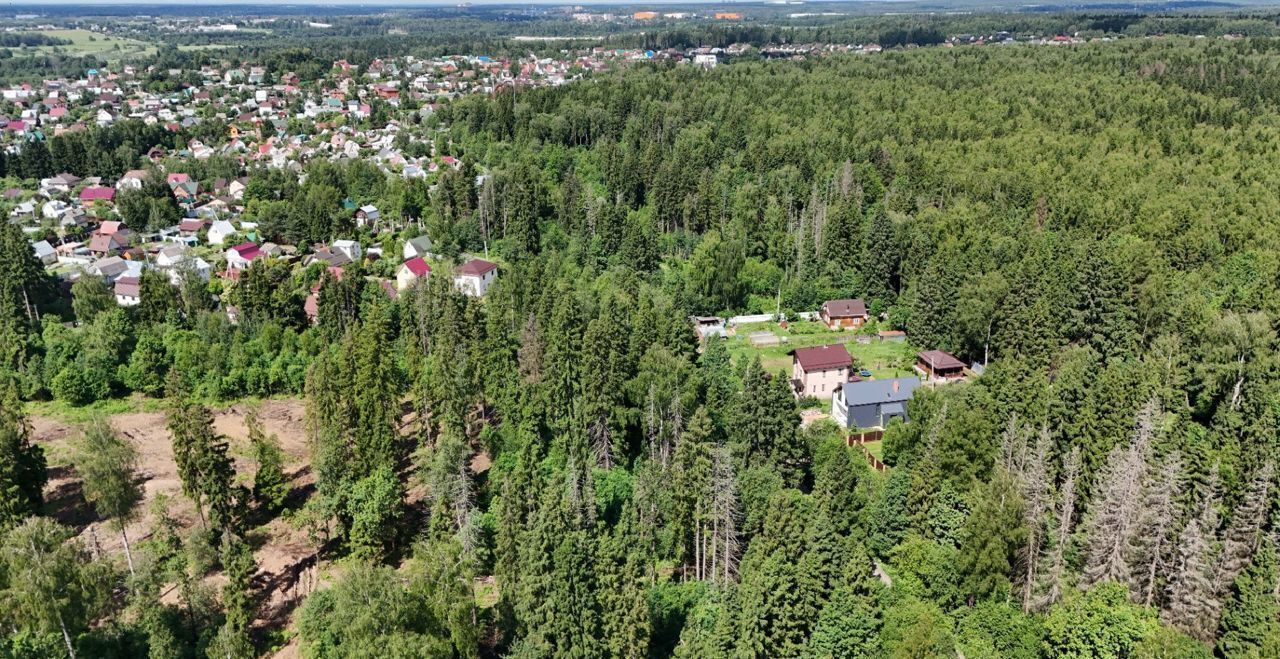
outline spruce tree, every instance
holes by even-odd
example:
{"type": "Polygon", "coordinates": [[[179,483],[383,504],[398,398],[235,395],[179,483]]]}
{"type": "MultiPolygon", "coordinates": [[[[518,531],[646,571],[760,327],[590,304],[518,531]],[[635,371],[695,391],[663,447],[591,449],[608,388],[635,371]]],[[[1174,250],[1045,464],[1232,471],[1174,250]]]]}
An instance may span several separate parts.
{"type": "Polygon", "coordinates": [[[27,517],[38,513],[44,502],[43,489],[47,481],[46,462],[43,448],[31,442],[31,427],[25,415],[15,387],[12,383],[0,382],[0,530],[12,528],[27,517]]]}
{"type": "Polygon", "coordinates": [[[1221,656],[1227,659],[1264,657],[1273,656],[1280,650],[1280,605],[1274,592],[1278,578],[1277,573],[1275,548],[1265,545],[1254,556],[1253,562],[1235,581],[1231,598],[1227,604],[1222,617],[1217,648],[1221,656]]]}

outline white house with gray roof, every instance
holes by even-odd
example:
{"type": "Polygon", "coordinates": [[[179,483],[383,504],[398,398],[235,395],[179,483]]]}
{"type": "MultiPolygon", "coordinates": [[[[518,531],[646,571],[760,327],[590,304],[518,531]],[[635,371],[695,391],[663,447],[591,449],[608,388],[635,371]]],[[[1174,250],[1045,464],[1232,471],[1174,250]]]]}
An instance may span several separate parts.
{"type": "Polygon", "coordinates": [[[846,383],[836,389],[832,397],[832,418],[844,428],[883,428],[893,417],[908,421],[906,405],[920,384],[919,377],[906,377],[883,380],[866,380],[846,383]]]}

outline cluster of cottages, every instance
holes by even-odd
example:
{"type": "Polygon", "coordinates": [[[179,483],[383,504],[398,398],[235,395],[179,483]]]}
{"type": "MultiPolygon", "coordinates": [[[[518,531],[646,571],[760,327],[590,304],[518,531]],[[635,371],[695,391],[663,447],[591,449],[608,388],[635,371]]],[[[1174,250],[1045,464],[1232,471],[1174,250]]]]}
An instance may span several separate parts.
{"type": "MultiPolygon", "coordinates": [[[[171,173],[167,178],[172,193],[187,210],[188,216],[173,226],[155,233],[141,234],[117,220],[107,220],[118,190],[140,186],[147,173],[141,170],[127,173],[110,187],[95,179],[83,180],[68,173],[42,180],[37,198],[17,204],[9,220],[24,225],[24,230],[37,239],[47,234],[42,221],[55,220],[64,238],[57,246],[44,239],[32,240],[32,250],[38,260],[68,282],[83,276],[99,277],[114,289],[117,304],[132,307],[140,302],[139,282],[145,268],[159,270],[176,286],[190,273],[207,282],[215,275],[231,287],[256,260],[271,258],[307,266],[320,262],[339,279],[346,266],[369,259],[387,258],[381,245],[372,245],[366,250],[358,241],[346,239],[310,246],[304,255],[295,246],[255,241],[256,224],[222,219],[236,216],[245,186],[244,179],[215,182],[213,194],[208,194],[185,174],[171,173]]],[[[395,279],[379,282],[393,296],[430,275],[431,239],[424,235],[403,242],[395,279]]],[[[468,295],[483,297],[497,277],[497,264],[474,258],[457,267],[452,275],[456,289],[468,295]]],[[[376,206],[348,204],[358,225],[371,226],[381,221],[376,206]]],[[[312,290],[303,308],[314,322],[318,314],[318,287],[312,290]]]]}
{"type": "MultiPolygon", "coordinates": [[[[913,368],[915,376],[875,380],[869,371],[855,369],[853,359],[844,342],[797,348],[791,351],[792,365],[789,383],[796,398],[830,399],[830,416],[843,427],[854,429],[884,428],[893,418],[907,420],[907,402],[920,386],[956,382],[982,371],[979,365],[968,367],[956,357],[942,350],[918,351],[913,368]]],[[[801,315],[821,322],[831,331],[862,330],[871,319],[867,306],[862,299],[840,299],[826,301],[818,312],[801,315]]],[[[725,337],[728,333],[726,324],[760,322],[774,319],[771,315],[740,317],[728,320],[712,316],[690,318],[700,339],[725,337]]],[[[906,339],[905,333],[898,330],[883,330],[873,334],[857,334],[857,341],[862,342],[874,340],[900,342],[906,339]]],[[[781,340],[774,332],[760,331],[749,334],[746,338],[755,347],[780,346],[781,340]]]]}
{"type": "Polygon", "coordinates": [[[14,107],[13,115],[0,117],[1,137],[13,148],[28,140],[37,140],[131,119],[179,132],[214,117],[228,124],[228,134],[211,145],[192,138],[175,155],[200,160],[220,154],[275,167],[297,167],[314,157],[367,159],[408,178],[424,176],[452,163],[432,155],[430,132],[417,129],[417,119],[432,114],[442,101],[468,94],[491,94],[503,88],[527,88],[561,84],[607,68],[613,63],[645,58],[647,51],[598,48],[562,51],[557,57],[508,58],[467,55],[427,58],[410,56],[375,60],[362,67],[341,59],[334,62],[330,73],[316,81],[302,81],[295,72],[272,72],[267,67],[247,63],[226,67],[205,64],[196,71],[125,65],[117,69],[89,69],[80,77],[19,84],[0,89],[0,95],[14,107]],[[373,114],[377,103],[390,108],[388,120],[372,127],[358,124],[373,114]],[[157,92],[147,85],[158,75],[175,81],[175,91],[157,92]],[[403,149],[404,143],[422,142],[426,148],[403,149]],[[290,128],[300,122],[307,127],[302,133],[290,128]]]}

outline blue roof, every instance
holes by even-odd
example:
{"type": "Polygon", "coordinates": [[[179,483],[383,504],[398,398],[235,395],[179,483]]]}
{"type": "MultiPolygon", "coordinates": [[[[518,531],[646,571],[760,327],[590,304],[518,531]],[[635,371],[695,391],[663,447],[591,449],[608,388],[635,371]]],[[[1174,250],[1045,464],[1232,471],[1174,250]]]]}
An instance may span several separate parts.
{"type": "Polygon", "coordinates": [[[877,380],[868,380],[843,384],[843,395],[846,405],[850,407],[880,403],[901,403],[910,399],[915,389],[921,385],[918,377],[906,377],[897,379],[877,380]],[[897,382],[897,391],[893,388],[897,382]]]}
{"type": "Polygon", "coordinates": [[[884,405],[880,408],[882,415],[901,415],[905,414],[903,403],[890,403],[884,405]]]}

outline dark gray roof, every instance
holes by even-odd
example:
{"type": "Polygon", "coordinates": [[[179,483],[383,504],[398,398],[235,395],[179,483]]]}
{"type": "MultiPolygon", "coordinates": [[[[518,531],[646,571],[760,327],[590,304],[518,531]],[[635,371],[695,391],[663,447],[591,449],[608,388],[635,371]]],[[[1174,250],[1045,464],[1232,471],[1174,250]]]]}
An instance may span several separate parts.
{"type": "Polygon", "coordinates": [[[843,396],[846,406],[851,407],[879,403],[900,403],[910,399],[914,390],[920,385],[920,380],[914,376],[896,379],[878,380],[868,380],[843,384],[843,396]],[[898,385],[895,392],[894,383],[898,385]]]}

